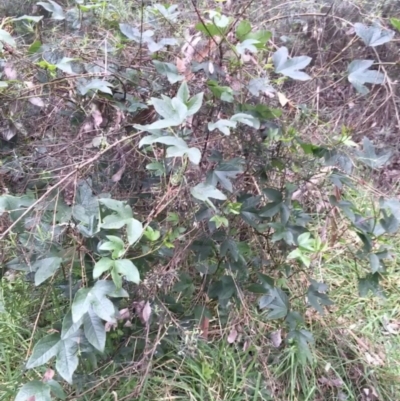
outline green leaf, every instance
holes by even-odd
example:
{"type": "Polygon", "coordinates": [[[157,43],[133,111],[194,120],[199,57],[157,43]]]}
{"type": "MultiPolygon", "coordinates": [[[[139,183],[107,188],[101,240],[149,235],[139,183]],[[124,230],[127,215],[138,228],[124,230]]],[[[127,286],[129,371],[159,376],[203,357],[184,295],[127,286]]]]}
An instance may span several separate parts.
{"type": "Polygon", "coordinates": [[[155,98],[151,98],[151,102],[154,107],[155,111],[162,117],[165,119],[169,119],[175,114],[175,110],[172,104],[172,99],[169,98],[165,96],[163,99],[155,98]]]}
{"type": "Polygon", "coordinates": [[[90,223],[90,216],[98,216],[99,210],[99,205],[97,197],[93,196],[93,194],[90,181],[83,180],[78,182],[76,194],[75,203],[72,208],[72,214],[75,219],[87,225],[90,223]]]}
{"type": "Polygon", "coordinates": [[[347,69],[348,74],[348,80],[353,86],[359,94],[365,95],[369,93],[369,89],[364,85],[365,83],[376,84],[383,84],[385,79],[384,74],[378,71],[368,69],[373,65],[373,60],[353,60],[349,65],[347,69]]]}
{"type": "Polygon", "coordinates": [[[148,43],[153,40],[150,38],[154,35],[154,31],[151,30],[141,31],[138,29],[127,24],[121,23],[119,26],[120,30],[128,39],[133,40],[138,43],[145,42],[143,43],[148,43]]]}
{"type": "Polygon", "coordinates": [[[155,231],[152,227],[148,226],[144,232],[144,236],[149,240],[153,242],[158,240],[159,239],[161,235],[160,231],[156,230],[155,231]]]}
{"type": "Polygon", "coordinates": [[[188,147],[185,141],[181,138],[180,138],[173,136],[163,136],[155,139],[153,142],[161,143],[167,145],[174,146],[178,148],[185,148],[187,149],[188,147]]]}
{"type": "Polygon", "coordinates": [[[228,17],[215,11],[211,11],[210,13],[213,21],[216,26],[220,28],[227,28],[230,22],[230,17],[228,17]]]}
{"type": "Polygon", "coordinates": [[[185,121],[183,120],[179,120],[176,116],[176,115],[172,118],[159,120],[149,125],[142,126],[140,125],[135,125],[134,127],[140,130],[151,132],[156,130],[160,130],[163,129],[180,125],[185,121]]]}
{"type": "Polygon", "coordinates": [[[0,42],[2,41],[6,43],[8,45],[14,48],[16,47],[16,43],[15,41],[9,33],[9,32],[6,31],[2,29],[0,29],[0,42]]]}
{"type": "Polygon", "coordinates": [[[399,200],[394,198],[385,200],[384,198],[380,198],[380,207],[383,208],[388,208],[396,219],[399,221],[400,221],[400,202],[399,200]]]}
{"type": "Polygon", "coordinates": [[[88,288],[80,288],[75,295],[72,305],[71,312],[72,310],[72,318],[74,323],[76,323],[80,321],[84,315],[88,310],[90,306],[90,299],[88,299],[88,295],[92,289],[88,288]]]}
{"type": "Polygon", "coordinates": [[[72,317],[72,313],[70,310],[64,317],[62,325],[61,337],[61,341],[72,336],[78,331],[82,324],[82,319],[77,320],[74,324],[72,317]]]}
{"type": "Polygon", "coordinates": [[[205,262],[199,262],[195,264],[195,267],[198,272],[205,275],[210,275],[214,274],[217,270],[218,266],[216,263],[208,263],[207,261],[205,262]]]}
{"type": "Polygon", "coordinates": [[[273,217],[280,212],[282,203],[280,202],[270,202],[272,203],[268,203],[265,207],[261,208],[258,214],[261,217],[269,217],[269,218],[273,217]]]}
{"type": "Polygon", "coordinates": [[[64,20],[65,16],[62,7],[54,1],[52,0],[48,0],[48,2],[37,2],[36,4],[40,5],[41,6],[52,14],[52,19],[57,20],[64,20]]]}
{"type": "Polygon", "coordinates": [[[116,214],[112,214],[112,215],[105,216],[101,224],[101,228],[106,229],[120,229],[120,228],[124,227],[129,219],[125,219],[121,217],[122,216],[116,214]]]}
{"type": "MultiPolygon", "coordinates": [[[[141,126],[134,125],[137,129],[141,129],[149,132],[153,132],[161,129],[180,125],[184,122],[187,117],[187,107],[180,99],[176,98],[171,99],[163,95],[163,100],[159,99],[154,99],[153,104],[157,107],[158,111],[162,116],[166,116],[166,118],[155,122],[149,125],[141,126]]],[[[156,136],[160,138],[160,135],[156,136]]]]}
{"type": "Polygon", "coordinates": [[[257,275],[264,289],[270,290],[274,288],[275,284],[275,283],[274,279],[269,276],[262,273],[258,273],[257,275]]]}
{"type": "Polygon", "coordinates": [[[288,57],[288,49],[285,47],[280,47],[274,54],[272,58],[273,63],[275,67],[275,72],[291,78],[297,80],[305,81],[311,79],[309,75],[301,71],[299,71],[309,65],[312,59],[308,56],[304,56],[294,57],[290,59],[288,57]]]}
{"type": "MultiPolygon", "coordinates": [[[[186,104],[189,99],[189,89],[186,81],[183,81],[177,92],[177,96],[182,102],[186,104]]],[[[168,118],[164,116],[162,116],[165,118],[168,118]]]]}
{"type": "Polygon", "coordinates": [[[116,268],[113,268],[111,271],[111,277],[113,281],[113,282],[117,288],[122,288],[122,278],[120,274],[118,272],[116,268]]]}
{"type": "Polygon", "coordinates": [[[204,24],[200,22],[195,25],[195,29],[199,31],[199,32],[203,32],[207,37],[218,36],[223,36],[223,35],[226,30],[227,29],[220,28],[216,25],[213,23],[208,23],[204,24]]]}
{"type": "Polygon", "coordinates": [[[14,401],[51,401],[50,386],[46,383],[36,380],[34,380],[23,385],[23,386],[19,391],[14,401]]]}
{"type": "Polygon", "coordinates": [[[83,317],[84,314],[88,312],[89,308],[92,306],[96,314],[105,321],[111,322],[115,322],[115,309],[113,303],[105,296],[114,297],[127,297],[128,295],[125,290],[116,288],[115,284],[110,281],[104,280],[97,280],[93,288],[81,288],[76,294],[72,306],[72,317],[74,322],[76,322],[83,317]]]}
{"type": "Polygon", "coordinates": [[[268,120],[279,118],[282,114],[282,110],[278,109],[275,109],[271,108],[264,104],[257,104],[256,106],[248,104],[241,104],[240,107],[242,111],[248,111],[252,113],[255,117],[268,120]]]}
{"type": "Polygon", "coordinates": [[[118,201],[111,199],[100,199],[99,201],[103,204],[108,208],[116,212],[116,214],[109,215],[104,218],[101,224],[101,228],[112,229],[119,229],[126,225],[127,234],[129,243],[131,246],[141,236],[143,229],[142,224],[138,221],[132,217],[133,215],[131,207],[124,202],[118,201]]]}
{"type": "Polygon", "coordinates": [[[371,273],[366,276],[367,277],[361,278],[360,278],[358,283],[359,295],[362,297],[366,297],[370,291],[376,296],[383,298],[385,298],[385,295],[383,290],[380,284],[380,273],[371,273]]]}
{"type": "Polygon", "coordinates": [[[293,330],[288,333],[287,338],[288,342],[293,341],[297,346],[297,355],[299,360],[301,364],[305,365],[307,362],[312,363],[313,361],[313,357],[311,351],[310,346],[314,344],[314,339],[312,333],[306,330],[302,329],[300,330],[293,330]]]}
{"type": "Polygon", "coordinates": [[[153,9],[159,12],[163,17],[169,21],[174,22],[176,22],[177,17],[181,13],[176,11],[178,5],[171,5],[165,6],[162,4],[153,4],[153,9]]]}
{"type": "Polygon", "coordinates": [[[400,19],[396,18],[390,18],[390,21],[393,27],[399,31],[400,31],[400,19]]]}
{"type": "Polygon", "coordinates": [[[328,306],[334,304],[328,297],[325,293],[327,290],[327,286],[323,283],[318,282],[314,280],[311,280],[311,284],[308,289],[307,293],[307,297],[308,303],[322,315],[324,315],[324,309],[321,307],[325,305],[328,306]]]}
{"type": "Polygon", "coordinates": [[[261,297],[259,301],[259,305],[260,309],[267,308],[271,310],[266,317],[269,319],[277,319],[284,318],[288,313],[290,307],[288,297],[285,292],[278,288],[274,288],[269,290],[269,294],[261,297]]]}
{"type": "Polygon", "coordinates": [[[71,339],[65,339],[60,342],[59,349],[57,356],[56,363],[56,369],[60,376],[70,384],[72,384],[72,378],[73,374],[77,368],[79,363],[78,352],[78,346],[77,342],[71,339]]]}
{"type": "Polygon", "coordinates": [[[42,259],[35,262],[32,267],[35,272],[36,270],[35,277],[35,285],[37,286],[44,282],[47,279],[52,276],[58,270],[61,265],[62,259],[58,257],[52,257],[48,258],[42,259]]]}
{"type": "Polygon", "coordinates": [[[251,79],[247,87],[250,93],[255,96],[259,97],[261,93],[262,94],[266,94],[269,95],[274,93],[276,91],[270,83],[269,79],[265,77],[266,78],[259,78],[251,79]]]}
{"type": "Polygon", "coordinates": [[[99,91],[107,94],[112,95],[112,92],[110,88],[114,87],[113,86],[112,84],[104,80],[94,78],[84,85],[83,84],[80,88],[80,92],[82,96],[86,95],[89,91],[99,91]]]}
{"type": "Polygon", "coordinates": [[[14,18],[10,21],[14,22],[15,21],[19,21],[23,20],[36,23],[40,22],[43,18],[43,16],[33,16],[23,15],[23,16],[16,18],[14,18]]]}
{"type": "Polygon", "coordinates": [[[91,344],[97,349],[101,352],[103,352],[105,347],[106,338],[106,334],[105,327],[101,319],[96,315],[92,309],[89,309],[87,313],[84,316],[83,320],[84,328],[84,332],[86,337],[90,344],[91,344]]]}
{"type": "Polygon", "coordinates": [[[263,30],[259,30],[254,32],[250,32],[242,39],[254,39],[258,41],[258,43],[254,45],[256,48],[261,50],[261,49],[265,47],[266,43],[270,40],[272,36],[272,32],[270,31],[263,30]]]}
{"type": "Polygon", "coordinates": [[[193,115],[199,111],[202,105],[204,93],[202,92],[201,92],[192,97],[186,104],[187,106],[187,115],[188,117],[193,115]]]}
{"type": "Polygon", "coordinates": [[[383,209],[382,212],[383,216],[384,214],[384,218],[380,219],[380,223],[386,232],[386,233],[390,234],[394,234],[395,233],[399,230],[400,224],[399,220],[392,214],[389,216],[387,216],[385,211],[383,209]]]}
{"type": "Polygon", "coordinates": [[[253,293],[258,294],[264,294],[268,293],[268,291],[263,285],[259,284],[250,284],[247,288],[247,290],[253,293]]]}
{"type": "Polygon", "coordinates": [[[176,97],[171,100],[171,102],[173,107],[176,113],[177,117],[178,120],[184,122],[187,117],[188,108],[182,100],[176,97]]]}
{"type": "Polygon", "coordinates": [[[137,268],[130,260],[126,259],[121,259],[123,260],[119,260],[115,261],[115,268],[120,275],[125,276],[127,280],[133,282],[137,284],[139,284],[140,280],[140,276],[139,272],[137,268]]]}
{"type": "Polygon", "coordinates": [[[217,129],[222,133],[225,135],[229,136],[230,134],[230,128],[236,128],[237,124],[237,122],[224,119],[221,119],[214,123],[209,122],[208,125],[208,130],[211,131],[217,129]]]}
{"type": "Polygon", "coordinates": [[[105,257],[104,257],[97,261],[96,263],[93,270],[93,279],[97,279],[105,272],[112,269],[114,266],[115,261],[109,258],[105,257]]]}
{"type": "Polygon", "coordinates": [[[205,201],[205,202],[209,201],[209,197],[210,198],[221,200],[226,200],[227,198],[223,193],[213,186],[203,183],[201,183],[190,189],[192,190],[191,191],[192,196],[201,201],[205,201]]]}
{"type": "Polygon", "coordinates": [[[233,239],[229,238],[224,241],[221,245],[220,250],[220,255],[223,257],[227,256],[228,252],[236,262],[239,258],[239,251],[236,243],[233,239]]]}
{"type": "Polygon", "coordinates": [[[233,186],[231,180],[239,174],[243,172],[242,166],[238,161],[234,159],[229,162],[220,162],[217,166],[210,174],[209,172],[206,183],[216,187],[219,182],[222,187],[229,191],[229,192],[233,192],[233,186]]]}
{"type": "Polygon", "coordinates": [[[148,40],[147,42],[147,46],[151,54],[165,49],[166,46],[170,46],[177,45],[179,42],[174,38],[162,38],[159,42],[155,42],[152,40],[148,40]]]}
{"type": "Polygon", "coordinates": [[[176,66],[170,63],[161,62],[157,60],[153,60],[153,63],[158,73],[167,77],[168,81],[172,84],[173,84],[184,79],[184,76],[183,76],[179,74],[176,66]]]}
{"type": "Polygon", "coordinates": [[[190,161],[195,164],[199,164],[201,157],[201,153],[199,149],[193,147],[189,148],[185,141],[181,138],[173,136],[159,136],[151,135],[153,136],[144,137],[139,143],[139,147],[148,144],[156,143],[160,143],[170,145],[167,149],[166,157],[182,157],[185,155],[187,155],[190,161]]]}
{"type": "Polygon", "coordinates": [[[300,234],[297,239],[298,246],[303,249],[309,251],[315,251],[315,240],[311,237],[311,233],[309,232],[305,232],[301,234],[300,234]]]}
{"type": "Polygon", "coordinates": [[[91,304],[95,313],[102,319],[108,322],[115,322],[115,312],[116,314],[115,308],[113,304],[109,299],[104,296],[99,296],[95,293],[94,297],[96,297],[91,301],[90,305],[91,304]]]}
{"type": "Polygon", "coordinates": [[[372,26],[368,27],[361,23],[355,23],[354,26],[356,34],[364,41],[365,45],[373,47],[381,45],[389,42],[393,39],[395,32],[390,30],[384,30],[376,26],[372,26]]]}
{"type": "Polygon", "coordinates": [[[125,245],[122,239],[116,236],[115,236],[110,235],[106,238],[110,240],[103,243],[99,246],[99,250],[112,251],[112,259],[116,259],[122,256],[125,252],[124,245],[125,245]]]}
{"type": "Polygon", "coordinates": [[[382,167],[386,165],[389,161],[392,155],[392,150],[384,150],[377,154],[374,145],[367,137],[363,137],[363,151],[357,151],[356,153],[359,161],[373,169],[377,169],[382,167]]]}
{"type": "Polygon", "coordinates": [[[274,202],[279,203],[283,202],[283,196],[281,192],[281,191],[278,190],[273,188],[266,188],[261,191],[269,198],[267,199],[269,199],[274,202]]]}
{"type": "Polygon", "coordinates": [[[260,128],[260,121],[255,117],[250,114],[244,113],[237,113],[230,118],[230,121],[239,122],[243,124],[247,125],[253,128],[258,129],[260,128]]]}
{"type": "Polygon", "coordinates": [[[377,254],[374,254],[372,252],[369,256],[371,271],[373,273],[380,272],[384,272],[385,270],[381,263],[380,259],[377,254]]]}
{"type": "Polygon", "coordinates": [[[247,50],[251,53],[257,53],[258,50],[255,44],[259,44],[259,41],[255,39],[245,39],[244,41],[236,45],[236,51],[241,55],[242,55],[246,54],[246,50],[247,50]]]}
{"type": "Polygon", "coordinates": [[[243,41],[246,35],[250,33],[252,29],[251,23],[247,20],[242,20],[238,25],[236,29],[236,37],[237,37],[239,41],[243,41]]]}
{"type": "Polygon", "coordinates": [[[47,381],[48,386],[50,387],[50,391],[58,398],[62,400],[64,400],[66,399],[66,395],[61,385],[56,381],[52,379],[47,381]]]}
{"type": "Polygon", "coordinates": [[[290,330],[292,331],[296,329],[299,325],[304,325],[304,320],[303,318],[298,312],[294,311],[289,311],[288,315],[286,316],[285,321],[289,327],[290,330]]]}
{"type": "Polygon", "coordinates": [[[233,102],[234,98],[233,97],[233,89],[227,86],[220,86],[217,82],[213,80],[210,80],[206,82],[209,88],[215,97],[224,101],[229,102],[233,102]]]}
{"type": "Polygon", "coordinates": [[[69,74],[74,74],[74,72],[72,69],[71,62],[75,60],[72,58],[70,58],[64,57],[60,62],[56,64],[56,67],[62,71],[69,74]]]}
{"type": "MultiPolygon", "coordinates": [[[[201,159],[201,153],[199,149],[194,147],[192,147],[185,151],[190,161],[191,162],[196,165],[197,165],[200,163],[201,159]]],[[[172,151],[172,148],[169,152],[168,150],[171,148],[168,148],[167,153],[167,154],[171,155],[172,151]]]]}
{"type": "Polygon", "coordinates": [[[34,346],[32,354],[29,359],[26,365],[26,369],[31,369],[42,365],[49,361],[52,357],[56,356],[59,350],[60,344],[60,336],[57,332],[44,337],[34,346]]]}
{"type": "Polygon", "coordinates": [[[127,234],[129,245],[131,245],[135,243],[141,236],[143,232],[143,227],[142,223],[137,220],[133,218],[128,220],[126,226],[127,234]]]}
{"type": "Polygon", "coordinates": [[[225,275],[218,281],[214,283],[210,286],[209,293],[210,298],[217,298],[221,301],[228,300],[236,293],[236,286],[234,281],[232,277],[228,275],[225,275]]]}

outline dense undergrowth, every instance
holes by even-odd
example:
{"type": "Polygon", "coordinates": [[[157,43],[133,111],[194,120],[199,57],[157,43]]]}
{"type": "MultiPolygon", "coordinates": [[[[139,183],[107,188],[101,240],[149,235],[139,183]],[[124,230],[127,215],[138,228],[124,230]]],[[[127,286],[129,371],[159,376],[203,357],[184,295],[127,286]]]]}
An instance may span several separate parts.
{"type": "Polygon", "coordinates": [[[114,0],[49,2],[4,3],[0,25],[0,129],[1,133],[0,200],[1,281],[0,304],[0,399],[23,401],[46,401],[52,398],[92,400],[396,400],[400,370],[399,255],[399,110],[399,8],[393,1],[380,4],[344,2],[190,2],[182,4],[114,0]]]}

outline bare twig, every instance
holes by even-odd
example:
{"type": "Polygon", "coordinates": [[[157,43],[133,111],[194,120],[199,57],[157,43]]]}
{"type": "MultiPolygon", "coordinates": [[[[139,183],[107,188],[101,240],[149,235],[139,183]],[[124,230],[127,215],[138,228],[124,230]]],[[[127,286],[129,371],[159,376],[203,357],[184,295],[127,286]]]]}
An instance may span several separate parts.
{"type": "Polygon", "coordinates": [[[85,167],[89,166],[107,152],[121,143],[125,141],[133,138],[144,132],[140,131],[127,137],[122,138],[110,145],[105,149],[99,152],[94,156],[86,161],[75,166],[73,170],[51,187],[39,198],[20,215],[0,236],[0,240],[4,239],[20,221],[38,205],[42,201],[53,191],[58,188],[85,167]]]}

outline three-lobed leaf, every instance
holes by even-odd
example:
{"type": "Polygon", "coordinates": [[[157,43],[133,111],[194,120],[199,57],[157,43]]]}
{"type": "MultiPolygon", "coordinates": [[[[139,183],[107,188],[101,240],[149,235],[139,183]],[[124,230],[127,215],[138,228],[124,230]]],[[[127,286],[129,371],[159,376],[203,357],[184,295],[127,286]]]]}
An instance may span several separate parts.
{"type": "Polygon", "coordinates": [[[231,122],[239,122],[243,124],[247,125],[253,128],[258,129],[260,128],[260,120],[252,115],[247,113],[238,113],[233,115],[230,119],[231,122]]]}
{"type": "Polygon", "coordinates": [[[166,156],[169,157],[182,157],[185,155],[187,155],[190,161],[194,164],[199,164],[201,159],[201,153],[199,149],[193,147],[189,148],[185,141],[181,138],[173,136],[164,136],[153,135],[142,138],[139,143],[139,147],[150,144],[157,143],[168,145],[166,156]]]}
{"type": "Polygon", "coordinates": [[[59,269],[61,265],[62,259],[58,257],[50,257],[48,258],[42,259],[35,262],[32,267],[35,272],[36,270],[35,277],[35,285],[37,286],[39,285],[49,278],[59,269]]]}
{"type": "Polygon", "coordinates": [[[97,261],[96,263],[93,270],[93,279],[98,279],[101,275],[107,271],[111,270],[114,266],[115,261],[109,258],[104,257],[97,261]]]}
{"type": "Polygon", "coordinates": [[[204,201],[209,201],[209,197],[210,198],[221,200],[226,200],[227,198],[223,193],[212,185],[210,185],[205,183],[201,183],[190,189],[192,190],[191,191],[192,196],[199,200],[204,201]]]}
{"type": "Polygon", "coordinates": [[[122,259],[120,260],[116,260],[114,266],[115,270],[122,276],[125,276],[127,280],[133,282],[137,284],[139,284],[140,280],[140,276],[139,272],[137,268],[130,260],[126,259],[122,259]]]}
{"type": "Polygon", "coordinates": [[[284,291],[279,288],[271,288],[268,294],[261,297],[259,301],[259,305],[260,309],[266,308],[271,310],[267,315],[267,319],[277,319],[284,318],[288,313],[290,308],[288,296],[284,291]]]}
{"type": "Polygon", "coordinates": [[[287,47],[280,47],[274,54],[272,58],[273,63],[275,68],[275,72],[291,78],[297,80],[305,81],[311,79],[309,75],[299,70],[303,69],[309,65],[311,61],[311,57],[305,56],[300,56],[289,59],[288,56],[289,55],[287,47]]]}
{"type": "Polygon", "coordinates": [[[251,23],[247,20],[242,20],[238,25],[236,29],[236,36],[241,42],[246,36],[246,35],[250,33],[252,29],[251,23]]]}
{"type": "Polygon", "coordinates": [[[78,319],[75,323],[72,318],[72,313],[70,310],[64,317],[62,325],[61,338],[61,340],[72,337],[78,331],[82,324],[82,319],[78,319]]]}
{"type": "Polygon", "coordinates": [[[361,23],[355,23],[354,26],[356,34],[364,41],[365,45],[373,47],[381,45],[389,42],[393,39],[395,32],[390,30],[384,30],[377,26],[367,26],[361,23]]]}
{"type": "Polygon", "coordinates": [[[378,71],[368,69],[373,65],[373,60],[353,60],[349,65],[347,70],[348,74],[348,80],[353,86],[359,94],[365,95],[369,93],[368,88],[364,85],[365,83],[376,84],[383,84],[385,78],[384,74],[378,71]]]}
{"type": "Polygon", "coordinates": [[[30,400],[39,401],[51,401],[50,388],[51,388],[47,383],[37,380],[33,380],[23,385],[16,396],[15,401],[32,401],[30,400]]]}
{"type": "Polygon", "coordinates": [[[230,128],[236,128],[237,124],[237,122],[236,121],[232,121],[225,119],[221,119],[214,123],[210,122],[208,124],[208,130],[213,132],[216,128],[217,129],[222,133],[227,136],[231,135],[230,134],[230,128]]]}
{"type": "Polygon", "coordinates": [[[161,62],[157,60],[153,60],[153,63],[158,73],[167,77],[168,81],[172,84],[183,80],[184,76],[179,74],[177,67],[173,64],[171,63],[161,62]]]}
{"type": "Polygon", "coordinates": [[[258,50],[255,44],[259,44],[259,41],[255,39],[245,39],[244,41],[236,45],[236,50],[240,55],[244,55],[246,52],[247,49],[250,53],[257,53],[258,50]]]}
{"type": "Polygon", "coordinates": [[[252,95],[257,96],[257,97],[264,93],[265,94],[270,95],[274,93],[275,89],[270,85],[269,80],[268,78],[255,78],[250,80],[248,85],[247,87],[249,91],[252,95]]]}
{"type": "Polygon", "coordinates": [[[69,383],[72,384],[72,380],[73,374],[77,368],[79,363],[78,352],[78,343],[74,340],[68,338],[60,342],[56,362],[56,368],[61,377],[69,383]]]}
{"type": "Polygon", "coordinates": [[[99,91],[107,94],[112,95],[112,92],[110,88],[114,87],[113,86],[112,84],[104,80],[98,79],[99,78],[94,78],[79,88],[82,95],[86,95],[88,92],[93,91],[99,91]]]}
{"type": "Polygon", "coordinates": [[[213,185],[215,188],[219,182],[222,187],[231,192],[233,191],[233,186],[231,180],[244,171],[241,164],[241,160],[234,159],[227,162],[223,162],[219,163],[215,169],[208,174],[207,179],[207,183],[213,185]]]}
{"type": "Polygon", "coordinates": [[[106,337],[106,332],[105,327],[102,321],[94,311],[90,308],[84,316],[83,321],[84,332],[85,336],[89,342],[91,344],[97,349],[101,352],[103,352],[105,347],[106,337]]]}
{"type": "Polygon", "coordinates": [[[324,311],[323,306],[329,306],[334,304],[328,297],[325,292],[327,291],[327,286],[323,283],[318,282],[314,280],[311,280],[311,283],[308,289],[307,294],[307,299],[309,304],[322,315],[324,315],[324,311]]]}
{"type": "Polygon", "coordinates": [[[44,337],[34,346],[32,354],[29,359],[26,365],[26,369],[31,369],[42,365],[58,354],[61,340],[59,333],[54,333],[44,337]]]}
{"type": "Polygon", "coordinates": [[[375,147],[371,141],[367,137],[363,137],[363,151],[357,151],[356,153],[359,161],[373,169],[377,169],[381,168],[386,165],[389,161],[392,155],[392,150],[384,150],[378,153],[376,151],[375,147]]]}

